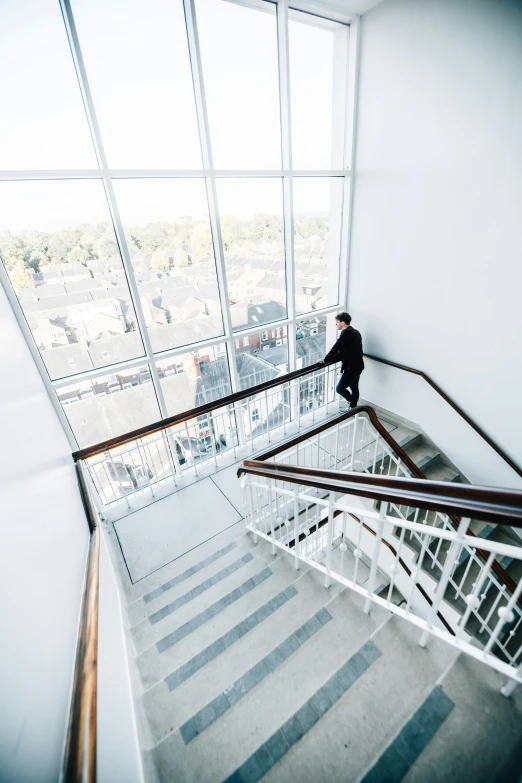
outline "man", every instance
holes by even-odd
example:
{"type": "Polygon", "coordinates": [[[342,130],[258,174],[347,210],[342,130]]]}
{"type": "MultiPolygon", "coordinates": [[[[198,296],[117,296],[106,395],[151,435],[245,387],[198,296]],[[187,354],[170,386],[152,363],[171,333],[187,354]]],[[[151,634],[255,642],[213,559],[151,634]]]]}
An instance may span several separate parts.
{"type": "Polygon", "coordinates": [[[351,316],[346,312],[341,312],[335,316],[336,326],[340,333],[335,344],[325,357],[323,363],[327,364],[338,361],[342,361],[342,373],[336,388],[337,393],[343,397],[349,404],[350,408],[356,408],[359,397],[359,379],[364,367],[362,341],[361,334],[351,326],[351,316]]]}

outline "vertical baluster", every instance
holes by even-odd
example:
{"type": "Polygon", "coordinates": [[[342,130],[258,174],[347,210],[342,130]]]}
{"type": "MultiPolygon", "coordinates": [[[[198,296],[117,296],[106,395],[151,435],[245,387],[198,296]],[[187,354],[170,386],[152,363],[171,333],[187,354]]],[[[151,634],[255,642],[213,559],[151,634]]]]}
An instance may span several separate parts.
{"type": "Polygon", "coordinates": [[[300,567],[299,556],[300,551],[299,532],[299,519],[298,496],[298,490],[294,488],[293,495],[294,525],[294,541],[295,563],[295,567],[298,571],[300,567]]]}
{"type": "Polygon", "coordinates": [[[248,486],[247,490],[249,497],[250,513],[251,523],[254,530],[254,542],[257,546],[258,540],[257,531],[257,527],[255,517],[254,505],[253,490],[250,478],[248,480],[248,486]]]}
{"type": "Polygon", "coordinates": [[[370,573],[367,596],[365,601],[364,612],[368,614],[369,613],[375,586],[377,567],[384,526],[384,521],[388,508],[388,502],[382,502],[377,523],[377,527],[374,547],[373,556],[371,564],[370,573]]]}
{"type": "MultiPolygon", "coordinates": [[[[519,683],[514,679],[510,679],[502,686],[501,691],[502,695],[506,697],[510,697],[519,683]]],[[[522,663],[517,669],[515,673],[519,680],[522,676],[522,663]]]]}
{"type": "Polygon", "coordinates": [[[522,592],[522,581],[521,579],[510,598],[506,606],[502,607],[498,610],[499,619],[484,650],[484,657],[486,657],[497,643],[498,637],[504,624],[511,622],[514,618],[513,609],[516,605],[519,597],[522,592]]]}
{"type": "Polygon", "coordinates": [[[473,610],[474,614],[480,605],[480,594],[482,587],[490,572],[495,557],[495,553],[491,552],[486,563],[474,585],[471,593],[465,599],[467,607],[463,616],[459,624],[459,627],[456,636],[456,640],[459,641],[468,621],[470,615],[473,610]]]}
{"type": "Polygon", "coordinates": [[[344,574],[344,564],[345,554],[347,550],[347,546],[345,542],[346,530],[346,512],[342,511],[341,536],[341,540],[340,549],[341,553],[340,572],[340,577],[343,578],[344,574]]]}
{"type": "MultiPolygon", "coordinates": [[[[329,588],[331,581],[331,569],[332,547],[334,519],[335,497],[335,492],[329,499],[328,511],[327,534],[327,542],[326,565],[325,588],[329,588]]],[[[319,519],[318,521],[318,527],[319,525],[319,519]]]]}
{"type": "Polygon", "coordinates": [[[425,647],[429,636],[429,631],[436,618],[448,584],[456,556],[461,547],[463,537],[466,533],[470,523],[470,518],[465,518],[460,521],[456,537],[452,543],[448,552],[441,577],[438,584],[430,611],[429,611],[425,629],[419,642],[420,647],[425,647]]]}
{"type": "MultiPolygon", "coordinates": [[[[124,497],[127,507],[130,508],[130,504],[127,495],[124,490],[119,474],[113,459],[112,452],[108,451],[109,459],[113,467],[113,473],[117,480],[119,484],[120,488],[121,497],[124,497]]],[[[122,460],[122,465],[125,469],[125,464],[122,460]]]]}

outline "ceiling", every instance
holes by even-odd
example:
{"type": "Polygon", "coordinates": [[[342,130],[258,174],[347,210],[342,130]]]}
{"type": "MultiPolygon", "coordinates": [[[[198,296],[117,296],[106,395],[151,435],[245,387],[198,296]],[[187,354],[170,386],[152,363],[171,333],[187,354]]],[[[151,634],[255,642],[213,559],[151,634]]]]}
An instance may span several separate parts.
{"type": "Polygon", "coordinates": [[[322,14],[338,21],[349,22],[354,15],[360,15],[365,13],[381,3],[384,0],[290,0],[289,5],[294,8],[296,8],[314,13],[322,14]]]}

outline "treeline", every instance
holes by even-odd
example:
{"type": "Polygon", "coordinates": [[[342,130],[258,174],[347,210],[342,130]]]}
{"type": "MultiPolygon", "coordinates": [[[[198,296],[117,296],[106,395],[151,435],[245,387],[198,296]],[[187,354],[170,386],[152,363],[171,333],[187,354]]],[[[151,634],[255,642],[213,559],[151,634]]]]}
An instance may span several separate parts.
{"type": "MultiPolygon", "coordinates": [[[[54,232],[26,231],[19,235],[0,237],[0,257],[10,273],[17,269],[22,273],[37,272],[45,265],[75,262],[85,264],[90,260],[118,257],[119,251],[112,223],[102,222],[94,225],[84,224],[54,232]]],[[[184,266],[188,263],[196,264],[212,251],[212,239],[209,221],[185,219],[179,222],[157,222],[146,225],[125,228],[126,239],[131,256],[142,254],[145,259],[156,261],[157,268],[165,268],[165,263],[169,264],[169,256],[173,256],[175,265],[184,266]]],[[[253,252],[260,242],[283,242],[283,222],[282,217],[261,212],[248,221],[232,216],[224,216],[221,220],[221,233],[225,250],[240,252],[253,252]]],[[[316,235],[325,241],[328,236],[328,222],[320,217],[295,216],[295,233],[304,239],[316,235]]]]}

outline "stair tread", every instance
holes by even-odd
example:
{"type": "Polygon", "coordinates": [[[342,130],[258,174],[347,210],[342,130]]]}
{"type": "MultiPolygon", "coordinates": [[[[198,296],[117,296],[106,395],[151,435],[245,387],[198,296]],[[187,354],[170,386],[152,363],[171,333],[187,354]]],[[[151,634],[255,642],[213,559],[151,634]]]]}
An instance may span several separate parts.
{"type": "Polygon", "coordinates": [[[171,733],[150,752],[154,757],[160,777],[174,774],[178,781],[198,780],[202,783],[224,779],[273,735],[274,731],[281,726],[367,641],[369,637],[388,617],[388,612],[377,608],[369,616],[360,611],[363,602],[358,597],[345,591],[327,606],[334,619],[326,625],[288,660],[283,663],[244,698],[227,711],[200,736],[186,747],[178,731],[171,733]],[[349,619],[357,611],[358,623],[350,623],[349,619]]]}
{"type": "Polygon", "coordinates": [[[406,451],[410,457],[418,466],[428,460],[432,461],[440,456],[440,452],[434,448],[424,444],[419,445],[415,445],[411,448],[405,448],[406,451]]]}
{"type": "MultiPolygon", "coordinates": [[[[507,756],[522,742],[522,694],[519,688],[508,700],[499,692],[505,678],[480,662],[467,656],[462,656],[440,682],[444,691],[455,704],[454,708],[431,742],[403,779],[403,783],[415,783],[422,780],[448,780],[465,781],[472,780],[476,783],[504,782],[503,769],[507,756]]],[[[518,770],[518,776],[522,770],[522,763],[518,770]]]]}
{"type": "Polygon", "coordinates": [[[329,596],[332,601],[342,589],[340,585],[332,585],[332,589],[327,593],[322,586],[322,580],[317,572],[309,571],[289,585],[295,588],[296,595],[229,647],[225,654],[216,656],[192,676],[170,691],[164,687],[165,680],[161,680],[143,695],[143,703],[149,717],[152,737],[157,741],[170,731],[172,727],[177,727],[206,705],[212,698],[216,697],[236,678],[247,671],[315,613],[329,603],[324,600],[329,596]]]}
{"type": "Polygon", "coordinates": [[[291,556],[282,553],[267,562],[272,574],[253,590],[232,603],[223,611],[217,614],[210,620],[194,630],[184,638],[182,643],[177,643],[159,653],[155,643],[136,656],[135,661],[142,679],[144,689],[149,688],[167,676],[182,664],[232,628],[260,606],[289,585],[295,583],[309,570],[304,565],[299,572],[295,570],[291,556]]]}
{"type": "Polygon", "coordinates": [[[226,546],[228,543],[246,538],[244,519],[240,521],[211,538],[145,577],[132,584],[127,581],[122,584],[127,606],[132,604],[170,580],[181,574],[194,565],[200,562],[210,555],[226,546]]]}

